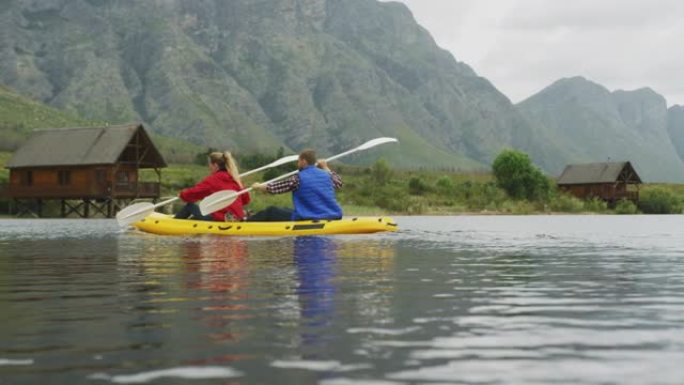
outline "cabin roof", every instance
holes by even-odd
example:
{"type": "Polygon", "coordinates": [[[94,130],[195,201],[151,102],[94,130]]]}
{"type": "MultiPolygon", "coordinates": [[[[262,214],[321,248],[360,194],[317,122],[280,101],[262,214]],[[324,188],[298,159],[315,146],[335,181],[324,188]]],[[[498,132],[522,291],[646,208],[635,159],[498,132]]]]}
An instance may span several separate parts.
{"type": "Polygon", "coordinates": [[[567,165],[556,184],[561,185],[586,184],[615,183],[620,180],[630,183],[641,183],[642,181],[632,166],[630,162],[627,161],[623,162],[609,162],[567,165]]]}
{"type": "Polygon", "coordinates": [[[140,130],[145,142],[148,147],[140,163],[140,168],[155,168],[166,167],[166,162],[152,142],[142,124],[130,124],[117,126],[34,130],[30,138],[17,150],[6,164],[6,168],[94,165],[112,165],[118,162],[127,146],[135,139],[135,134],[140,130]]]}

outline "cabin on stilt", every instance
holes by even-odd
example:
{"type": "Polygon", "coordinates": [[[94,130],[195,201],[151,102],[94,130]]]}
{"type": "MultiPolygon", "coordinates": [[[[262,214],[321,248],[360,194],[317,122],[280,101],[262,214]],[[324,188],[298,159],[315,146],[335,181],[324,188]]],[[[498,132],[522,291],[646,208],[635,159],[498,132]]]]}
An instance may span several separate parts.
{"type": "Polygon", "coordinates": [[[13,213],[19,216],[28,215],[42,217],[45,201],[59,201],[61,205],[60,213],[62,217],[75,216],[85,218],[96,216],[113,217],[118,210],[138,198],[158,199],[160,194],[161,168],[168,166],[141,123],[106,127],[38,130],[15,152],[5,167],[10,170],[9,184],[2,187],[3,195],[11,199],[13,213]],[[158,182],[139,182],[139,169],[154,169],[158,182]]]}
{"type": "Polygon", "coordinates": [[[597,198],[606,201],[611,207],[624,198],[637,204],[639,200],[639,186],[642,181],[630,162],[625,162],[611,162],[568,165],[558,179],[557,184],[560,190],[567,192],[580,199],[588,199],[597,198]]]}

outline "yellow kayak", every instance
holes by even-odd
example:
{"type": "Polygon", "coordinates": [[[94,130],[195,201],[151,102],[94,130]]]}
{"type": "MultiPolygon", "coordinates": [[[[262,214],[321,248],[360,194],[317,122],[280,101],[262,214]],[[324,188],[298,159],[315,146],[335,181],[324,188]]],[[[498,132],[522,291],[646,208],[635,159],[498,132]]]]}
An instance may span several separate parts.
{"type": "Polygon", "coordinates": [[[175,219],[171,216],[155,212],[144,219],[132,225],[138,229],[145,232],[162,235],[176,235],[209,234],[237,236],[289,236],[312,235],[347,234],[360,234],[393,231],[397,231],[397,223],[390,217],[354,217],[337,220],[314,220],[283,222],[217,222],[175,219]]]}

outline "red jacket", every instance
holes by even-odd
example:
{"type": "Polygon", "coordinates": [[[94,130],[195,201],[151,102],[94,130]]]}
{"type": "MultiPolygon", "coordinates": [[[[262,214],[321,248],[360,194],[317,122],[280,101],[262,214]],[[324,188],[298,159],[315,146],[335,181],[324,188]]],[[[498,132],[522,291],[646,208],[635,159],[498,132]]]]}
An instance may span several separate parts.
{"type": "MultiPolygon", "coordinates": [[[[242,189],[239,185],[228,172],[220,170],[210,175],[193,187],[182,190],[179,195],[183,201],[193,203],[202,199],[218,191],[225,190],[229,190],[238,191],[242,189]]],[[[221,210],[212,213],[214,220],[221,221],[225,221],[225,213],[230,213],[237,219],[241,220],[245,218],[245,213],[242,207],[250,202],[249,192],[241,195],[229,206],[221,210]]]]}

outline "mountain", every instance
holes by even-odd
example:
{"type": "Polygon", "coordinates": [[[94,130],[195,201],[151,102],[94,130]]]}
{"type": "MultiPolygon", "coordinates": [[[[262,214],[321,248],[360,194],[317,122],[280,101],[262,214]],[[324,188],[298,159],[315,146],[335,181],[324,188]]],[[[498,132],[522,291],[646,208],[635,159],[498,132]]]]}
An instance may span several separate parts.
{"type": "Polygon", "coordinates": [[[90,124],[88,121],[71,115],[28,99],[19,95],[7,88],[0,86],[0,135],[3,139],[0,142],[0,151],[13,151],[18,145],[24,141],[33,129],[40,128],[82,126],[90,124]]]}
{"type": "Polygon", "coordinates": [[[675,148],[680,158],[684,159],[684,106],[676,105],[668,109],[668,132],[675,148]]]}
{"type": "MultiPolygon", "coordinates": [[[[5,87],[0,86],[0,138],[0,152],[13,151],[28,138],[32,130],[36,129],[51,128],[101,126],[103,122],[87,120],[42,104],[19,95],[15,92],[5,87]]],[[[152,134],[155,144],[168,162],[182,162],[186,163],[194,161],[197,154],[204,152],[207,149],[190,143],[156,134],[152,134]]]]}
{"type": "MultiPolygon", "coordinates": [[[[684,165],[671,138],[671,132],[676,129],[670,127],[671,117],[677,113],[668,111],[666,101],[662,96],[647,88],[631,91],[610,91],[604,87],[580,77],[559,80],[516,106],[528,120],[538,122],[544,127],[548,140],[558,145],[561,151],[554,156],[566,163],[598,162],[610,160],[617,161],[630,160],[645,181],[684,181],[684,165]]],[[[680,125],[681,133],[684,125],[680,125]]]]}
{"type": "Polygon", "coordinates": [[[604,87],[581,78],[562,79],[519,104],[514,105],[486,79],[436,45],[429,33],[418,25],[404,4],[371,0],[5,0],[0,3],[0,82],[27,96],[75,117],[114,124],[142,121],[157,134],[177,139],[173,148],[190,152],[210,147],[242,153],[259,152],[271,154],[282,145],[287,152],[312,147],[324,156],[345,150],[377,136],[399,137],[401,145],[378,148],[356,159],[366,162],[384,155],[395,167],[485,169],[502,149],[510,147],[527,151],[535,162],[552,175],[558,175],[567,163],[630,159],[646,181],[683,181],[684,168],[679,154],[684,154],[684,118],[680,109],[667,110],[664,98],[649,89],[610,92],[604,87]]]}
{"type": "Polygon", "coordinates": [[[281,145],[293,151],[312,146],[324,154],[336,153],[376,136],[395,136],[401,140],[401,146],[379,150],[397,166],[485,168],[502,148],[515,146],[539,152],[549,151],[538,145],[533,125],[526,121],[511,102],[485,79],[438,47],[427,31],[418,25],[405,5],[367,0],[151,0],[147,1],[61,0],[22,1],[6,0],[0,5],[0,83],[7,84],[21,93],[78,116],[117,123],[143,120],[156,132],[200,145],[270,153],[281,145]]]}

